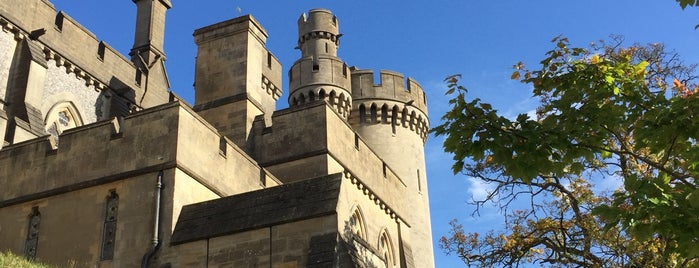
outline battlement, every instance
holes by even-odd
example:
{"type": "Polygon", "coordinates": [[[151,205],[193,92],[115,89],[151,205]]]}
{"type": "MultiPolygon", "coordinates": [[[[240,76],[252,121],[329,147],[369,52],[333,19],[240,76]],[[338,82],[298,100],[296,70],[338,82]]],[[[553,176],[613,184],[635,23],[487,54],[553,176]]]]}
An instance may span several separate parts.
{"type": "Polygon", "coordinates": [[[298,20],[298,24],[299,36],[303,36],[309,33],[316,32],[322,32],[333,35],[339,35],[338,21],[336,16],[331,13],[331,11],[324,9],[312,9],[307,14],[303,13],[298,20]]]}
{"type": "MultiPolygon", "coordinates": [[[[14,34],[15,40],[30,40],[44,51],[47,60],[54,60],[57,66],[65,66],[68,73],[75,73],[77,77],[84,80],[87,85],[94,85],[97,90],[101,90],[106,87],[116,90],[122,90],[127,87],[136,91],[136,95],[142,95],[143,91],[134,65],[130,60],[103,41],[98,39],[95,35],[62,11],[58,12],[50,2],[41,0],[25,0],[30,3],[17,5],[11,1],[0,1],[0,27],[6,32],[14,34]]],[[[157,94],[155,99],[146,98],[143,106],[147,108],[167,101],[167,91],[161,93],[153,91],[148,94],[157,94]]]]}
{"type": "Polygon", "coordinates": [[[320,55],[327,55],[336,56],[340,36],[337,18],[330,11],[323,9],[312,9],[307,13],[302,14],[298,21],[298,43],[297,48],[301,50],[303,57],[316,57],[320,55]]]}
{"type": "Polygon", "coordinates": [[[362,70],[352,67],[351,72],[352,92],[353,100],[361,102],[363,100],[378,100],[382,99],[393,102],[402,103],[408,106],[413,107],[419,110],[426,116],[427,114],[426,99],[424,91],[418,82],[411,78],[404,79],[403,74],[397,72],[385,70],[381,70],[379,74],[380,79],[378,84],[374,84],[375,78],[375,74],[373,70],[362,70]]]}
{"type": "Polygon", "coordinates": [[[126,117],[116,118],[66,130],[56,139],[49,135],[2,148],[0,152],[0,185],[7,186],[0,190],[0,207],[31,199],[44,197],[62,191],[72,191],[102,183],[125,179],[135,175],[171,168],[178,168],[210,186],[211,190],[222,196],[257,189],[262,186],[261,173],[270,179],[263,184],[279,184],[273,176],[260,168],[252,158],[223,136],[212,126],[182,102],[172,102],[137,112],[126,117]],[[215,164],[216,169],[206,168],[203,161],[215,164]],[[236,170],[235,176],[231,176],[230,170],[236,170]],[[16,174],[23,174],[22,180],[17,178],[16,174]],[[189,137],[197,137],[195,142],[189,137]]]}

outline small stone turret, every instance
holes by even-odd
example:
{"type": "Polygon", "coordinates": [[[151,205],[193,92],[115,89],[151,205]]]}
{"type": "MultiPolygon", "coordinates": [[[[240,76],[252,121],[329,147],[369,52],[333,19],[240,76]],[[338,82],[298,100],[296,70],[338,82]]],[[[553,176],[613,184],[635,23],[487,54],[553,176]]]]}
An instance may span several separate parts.
{"type": "Polygon", "coordinates": [[[167,102],[168,96],[169,83],[164,65],[165,57],[164,48],[165,20],[166,11],[172,7],[170,0],[133,0],[137,7],[136,26],[134,38],[134,44],[129,54],[133,63],[136,67],[135,81],[144,90],[144,95],[134,101],[139,105],[143,107],[149,107],[167,102]]]}
{"type": "MultiPolygon", "coordinates": [[[[407,81],[401,73],[383,70],[376,74],[371,70],[360,70],[353,67],[351,71],[352,95],[353,102],[351,116],[348,120],[353,128],[372,149],[401,179],[407,187],[407,191],[403,195],[403,199],[410,214],[408,220],[414,256],[432,256],[432,244],[418,241],[432,241],[429,217],[429,203],[427,187],[424,148],[425,142],[428,135],[429,125],[425,93],[417,82],[409,77],[407,81]],[[380,75],[380,84],[374,84],[374,75],[380,75]]],[[[433,259],[429,257],[415,258],[415,267],[434,267],[433,259]]]]}
{"type": "Polygon", "coordinates": [[[293,107],[319,99],[324,99],[344,118],[348,118],[352,101],[350,88],[351,82],[349,67],[336,55],[340,37],[337,18],[328,10],[320,9],[314,9],[301,16],[298,21],[299,34],[298,47],[301,51],[301,58],[294,63],[289,72],[289,86],[290,90],[289,105],[293,107]]]}

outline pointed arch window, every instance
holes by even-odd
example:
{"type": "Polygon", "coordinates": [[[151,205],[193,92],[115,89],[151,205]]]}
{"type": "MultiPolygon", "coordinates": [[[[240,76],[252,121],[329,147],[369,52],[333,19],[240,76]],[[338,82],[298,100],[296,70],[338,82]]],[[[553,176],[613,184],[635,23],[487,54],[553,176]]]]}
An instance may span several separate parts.
{"type": "Polygon", "coordinates": [[[366,240],[366,234],[364,225],[364,221],[360,210],[358,209],[360,208],[355,208],[355,209],[352,214],[349,223],[350,231],[352,232],[352,236],[356,238],[361,238],[361,240],[366,240]]]}
{"type": "Polygon", "coordinates": [[[395,261],[393,247],[390,237],[386,231],[384,230],[381,234],[379,238],[379,240],[378,247],[380,255],[384,260],[386,265],[386,267],[394,267],[395,265],[395,261]]]}
{"type": "Polygon", "coordinates": [[[57,138],[63,131],[83,125],[82,119],[79,114],[77,108],[70,102],[62,102],[54,105],[49,111],[45,119],[45,129],[47,133],[57,138]]]}

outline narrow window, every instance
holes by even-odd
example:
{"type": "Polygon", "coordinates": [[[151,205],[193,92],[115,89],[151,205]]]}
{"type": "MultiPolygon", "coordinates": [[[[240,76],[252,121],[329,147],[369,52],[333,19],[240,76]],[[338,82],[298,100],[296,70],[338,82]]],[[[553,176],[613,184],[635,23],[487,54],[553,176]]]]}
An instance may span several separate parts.
{"type": "Polygon", "coordinates": [[[359,109],[359,117],[360,124],[362,124],[366,123],[366,109],[364,105],[365,104],[360,104],[359,109]]]}
{"type": "Polygon", "coordinates": [[[346,79],[347,75],[347,70],[348,68],[346,63],[343,63],[342,72],[343,75],[346,79]]]}
{"type": "Polygon", "coordinates": [[[60,33],[62,30],[63,26],[64,16],[63,12],[58,12],[55,18],[55,27],[60,33]]]}
{"type": "Polygon", "coordinates": [[[418,192],[422,193],[421,188],[421,182],[420,171],[418,168],[417,173],[417,180],[418,192]]]}
{"type": "Polygon", "coordinates": [[[359,137],[357,133],[355,133],[354,137],[355,145],[355,149],[359,150],[359,137]]]}
{"type": "Polygon", "coordinates": [[[397,106],[394,106],[391,113],[391,121],[392,133],[395,134],[396,132],[396,124],[397,120],[398,108],[397,106]]]}
{"type": "Polygon", "coordinates": [[[219,146],[219,154],[225,157],[227,154],[227,143],[224,137],[220,137],[219,146]]]}
{"type": "Polygon", "coordinates": [[[290,82],[293,81],[293,75],[292,75],[293,73],[291,69],[288,71],[289,82],[290,80],[290,82]]]}
{"type": "Polygon", "coordinates": [[[325,53],[328,53],[328,45],[329,44],[325,43],[325,53]]]}
{"type": "Polygon", "coordinates": [[[317,71],[319,70],[319,66],[318,57],[319,56],[315,55],[312,58],[312,71],[316,72],[317,71]]]}
{"type": "Polygon", "coordinates": [[[387,164],[386,166],[385,162],[383,162],[383,175],[385,179],[387,176],[387,164]]]}
{"type": "Polygon", "coordinates": [[[267,58],[267,67],[270,68],[271,68],[272,64],[272,54],[269,52],[268,51],[267,58]]]}
{"type": "Polygon", "coordinates": [[[103,41],[99,41],[101,42],[98,44],[98,48],[97,55],[98,53],[98,58],[102,61],[104,60],[105,54],[106,45],[103,41]]]}
{"type": "Polygon", "coordinates": [[[38,242],[39,226],[40,228],[41,215],[39,211],[38,207],[33,207],[30,216],[29,214],[29,219],[27,235],[25,243],[25,250],[24,254],[27,260],[35,260],[37,251],[38,242]]]}
{"type": "Polygon", "coordinates": [[[103,228],[103,235],[101,252],[100,259],[103,260],[109,260],[113,259],[115,241],[117,224],[118,209],[118,205],[119,197],[114,189],[111,189],[106,199],[105,210],[105,216],[103,228]]]}

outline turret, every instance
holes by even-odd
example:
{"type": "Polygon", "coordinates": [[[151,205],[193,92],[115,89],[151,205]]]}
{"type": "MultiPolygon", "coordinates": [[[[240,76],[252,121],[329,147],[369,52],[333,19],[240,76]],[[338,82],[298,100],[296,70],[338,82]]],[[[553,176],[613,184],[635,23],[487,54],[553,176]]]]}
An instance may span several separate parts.
{"type": "Polygon", "coordinates": [[[134,40],[134,44],[129,54],[137,70],[135,76],[135,80],[143,89],[145,93],[141,98],[136,100],[138,105],[145,107],[149,107],[167,102],[169,83],[164,65],[165,55],[163,47],[164,41],[165,17],[166,11],[172,7],[170,0],[132,0],[137,6],[136,26],[134,40]]]}
{"type": "Polygon", "coordinates": [[[132,61],[136,61],[136,57],[142,57],[146,60],[151,60],[156,57],[164,57],[164,51],[163,47],[164,41],[165,12],[172,7],[170,0],[132,0],[137,6],[136,29],[134,40],[134,44],[130,54],[132,61]]]}
{"type": "MultiPolygon", "coordinates": [[[[408,217],[411,240],[415,241],[412,245],[414,256],[432,256],[432,245],[423,241],[432,241],[425,165],[424,148],[429,128],[425,93],[417,82],[411,78],[405,79],[402,74],[383,70],[377,74],[370,70],[358,70],[353,67],[351,71],[352,95],[353,102],[351,115],[349,122],[353,128],[372,149],[401,179],[407,186],[407,191],[403,196],[403,201],[411,213],[408,217]],[[374,75],[380,76],[380,84],[374,84],[374,75]]],[[[416,258],[415,267],[434,267],[432,258],[416,258]]]]}
{"type": "Polygon", "coordinates": [[[298,21],[299,36],[298,47],[301,51],[301,58],[294,63],[289,72],[289,86],[290,90],[289,107],[295,107],[319,99],[324,99],[344,118],[348,117],[352,103],[350,87],[351,79],[348,66],[336,55],[340,37],[337,18],[328,10],[320,9],[312,9],[307,14],[302,14],[298,21]]]}

